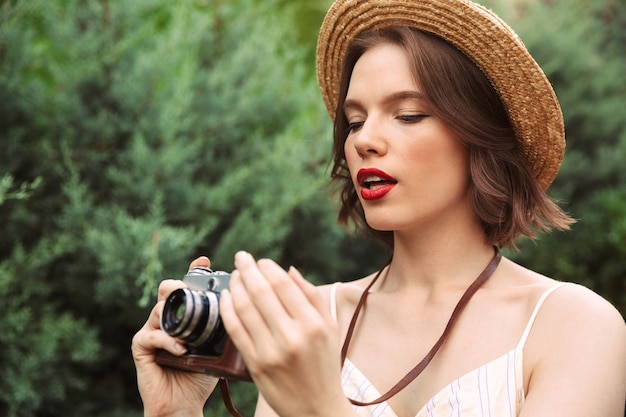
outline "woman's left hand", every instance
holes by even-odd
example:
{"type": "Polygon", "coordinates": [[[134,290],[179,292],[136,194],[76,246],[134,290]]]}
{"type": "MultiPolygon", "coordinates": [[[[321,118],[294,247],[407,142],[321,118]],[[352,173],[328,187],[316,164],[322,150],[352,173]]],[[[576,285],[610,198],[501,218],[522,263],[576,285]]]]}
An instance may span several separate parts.
{"type": "Polygon", "coordinates": [[[287,272],[274,262],[266,259],[257,261],[247,252],[238,252],[235,257],[235,270],[231,276],[230,291],[223,291],[221,298],[221,315],[229,335],[241,353],[253,379],[267,403],[280,415],[314,416],[349,415],[352,411],[349,403],[343,393],[340,380],[341,369],[339,339],[337,326],[317,288],[310,284],[293,267],[287,272]]]}

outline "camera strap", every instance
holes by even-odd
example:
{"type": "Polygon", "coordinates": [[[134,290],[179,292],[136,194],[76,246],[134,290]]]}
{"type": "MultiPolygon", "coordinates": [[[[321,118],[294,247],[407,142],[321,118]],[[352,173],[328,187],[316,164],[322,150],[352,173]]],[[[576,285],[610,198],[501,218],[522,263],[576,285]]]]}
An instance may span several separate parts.
{"type": "MultiPolygon", "coordinates": [[[[388,400],[404,388],[416,378],[427,367],[447,338],[458,317],[476,291],[483,285],[496,269],[502,257],[500,252],[497,247],[494,247],[495,253],[494,257],[485,269],[467,289],[458,302],[440,338],[422,360],[411,370],[395,385],[386,393],[374,401],[368,402],[362,402],[348,398],[353,405],[362,406],[367,406],[381,403],[388,400]]],[[[342,367],[346,357],[350,341],[352,337],[358,316],[365,302],[370,289],[382,273],[383,267],[364,291],[356,308],[349,326],[341,353],[341,361],[342,367]]]]}
{"type": "Polygon", "coordinates": [[[228,379],[220,378],[219,383],[220,390],[224,404],[229,412],[233,417],[242,417],[242,416],[233,404],[228,379]]]}
{"type": "MultiPolygon", "coordinates": [[[[377,404],[386,401],[404,388],[418,376],[427,367],[447,338],[452,328],[460,314],[476,291],[484,284],[497,268],[501,260],[502,256],[498,248],[494,246],[495,254],[492,260],[471,285],[467,289],[462,296],[456,306],[441,336],[425,357],[396,384],[386,393],[374,401],[368,402],[361,402],[353,399],[349,399],[352,404],[359,406],[367,406],[377,404]]],[[[366,300],[371,288],[380,276],[384,268],[378,272],[378,273],[364,291],[356,308],[350,323],[341,353],[341,363],[344,363],[357,320],[360,312],[366,300]]],[[[219,381],[219,385],[223,401],[229,413],[234,417],[243,417],[233,404],[228,379],[222,377],[219,381]]]]}

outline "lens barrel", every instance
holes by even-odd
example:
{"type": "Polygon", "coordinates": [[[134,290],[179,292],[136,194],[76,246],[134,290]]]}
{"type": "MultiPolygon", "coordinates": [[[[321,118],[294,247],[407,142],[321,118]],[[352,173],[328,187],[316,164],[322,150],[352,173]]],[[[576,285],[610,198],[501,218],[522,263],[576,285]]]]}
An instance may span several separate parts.
{"type": "Polygon", "coordinates": [[[219,293],[211,291],[199,291],[186,288],[176,290],[170,294],[165,303],[161,319],[161,328],[170,336],[178,338],[185,342],[190,349],[199,353],[220,355],[226,334],[219,315],[219,293]]]}

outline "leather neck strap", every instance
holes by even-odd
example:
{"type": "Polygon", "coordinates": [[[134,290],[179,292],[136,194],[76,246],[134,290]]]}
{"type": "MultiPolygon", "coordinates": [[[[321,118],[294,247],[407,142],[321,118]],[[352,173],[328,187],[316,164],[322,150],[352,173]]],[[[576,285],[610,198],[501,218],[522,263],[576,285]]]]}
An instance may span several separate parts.
{"type": "MultiPolygon", "coordinates": [[[[494,247],[495,255],[489,264],[476,279],[467,289],[457,304],[442,334],[439,339],[423,359],[386,393],[374,401],[368,402],[361,402],[356,400],[350,399],[351,403],[358,406],[367,406],[381,403],[389,399],[404,388],[418,376],[427,367],[447,338],[458,317],[476,291],[483,285],[496,269],[502,257],[500,252],[497,247],[494,247]]],[[[344,363],[357,320],[360,312],[365,303],[367,297],[371,288],[380,276],[384,268],[382,268],[364,291],[358,303],[350,323],[341,353],[341,363],[344,363]]]]}
{"type": "Polygon", "coordinates": [[[229,384],[228,379],[219,379],[219,386],[223,401],[226,407],[230,414],[234,417],[242,417],[242,416],[237,409],[232,401],[232,398],[229,384]]]}

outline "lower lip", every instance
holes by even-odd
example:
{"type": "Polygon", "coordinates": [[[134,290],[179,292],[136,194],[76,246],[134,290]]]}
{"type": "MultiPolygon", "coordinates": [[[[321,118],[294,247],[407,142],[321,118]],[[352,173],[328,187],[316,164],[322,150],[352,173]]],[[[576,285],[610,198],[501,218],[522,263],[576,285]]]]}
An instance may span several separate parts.
{"type": "Polygon", "coordinates": [[[378,200],[384,197],[394,188],[396,184],[391,184],[373,189],[362,188],[360,192],[362,198],[369,201],[378,200]]]}

